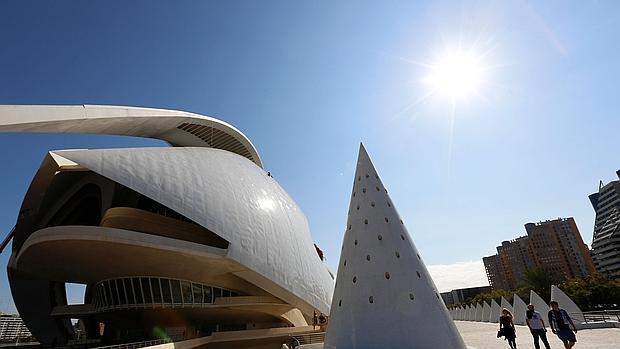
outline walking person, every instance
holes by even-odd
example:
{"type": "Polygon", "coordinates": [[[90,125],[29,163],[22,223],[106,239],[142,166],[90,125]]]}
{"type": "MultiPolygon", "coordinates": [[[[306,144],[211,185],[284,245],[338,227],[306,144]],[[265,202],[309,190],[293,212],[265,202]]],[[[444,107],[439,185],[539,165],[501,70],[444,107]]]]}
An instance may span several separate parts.
{"type": "Polygon", "coordinates": [[[502,314],[499,319],[500,327],[500,331],[501,335],[505,337],[508,342],[511,349],[517,349],[516,342],[516,333],[513,321],[513,315],[508,309],[504,308],[502,310],[502,314]]]}
{"type": "Polygon", "coordinates": [[[575,334],[578,332],[572,320],[569,315],[564,309],[560,309],[558,302],[554,301],[550,302],[551,309],[548,313],[549,324],[551,328],[553,333],[557,335],[559,339],[563,342],[566,349],[571,349],[575,344],[577,340],[575,334]],[[569,326],[569,324],[573,328],[572,332],[569,326]]]}
{"type": "Polygon", "coordinates": [[[539,312],[535,311],[533,304],[529,304],[527,308],[526,317],[526,322],[529,329],[533,337],[535,349],[540,349],[539,339],[541,339],[546,349],[551,349],[547,339],[546,333],[547,331],[543,320],[539,312]]]}

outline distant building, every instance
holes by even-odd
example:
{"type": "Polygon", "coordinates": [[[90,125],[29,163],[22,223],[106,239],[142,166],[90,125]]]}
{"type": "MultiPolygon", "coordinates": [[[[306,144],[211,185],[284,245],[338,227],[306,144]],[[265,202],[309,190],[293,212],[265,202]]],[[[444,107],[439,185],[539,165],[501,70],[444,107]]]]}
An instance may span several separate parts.
{"type": "Polygon", "coordinates": [[[448,305],[464,303],[467,299],[472,298],[479,294],[489,292],[492,290],[492,286],[481,286],[477,287],[473,287],[467,288],[457,289],[447,292],[441,293],[441,296],[445,304],[448,305]]]}
{"type": "Polygon", "coordinates": [[[31,333],[19,315],[0,314],[0,342],[4,342],[15,341],[19,338],[28,338],[32,337],[31,333]]]}
{"type": "MultiPolygon", "coordinates": [[[[595,225],[594,227],[592,247],[592,255],[597,271],[614,275],[620,275],[620,180],[616,180],[605,185],[601,182],[599,187],[599,191],[590,195],[589,198],[596,213],[595,225]]],[[[616,173],[620,179],[620,169],[616,173]]]]}
{"type": "Polygon", "coordinates": [[[497,247],[497,255],[482,258],[489,281],[493,289],[515,289],[521,285],[526,271],[537,267],[541,267],[548,272],[557,274],[569,278],[588,275],[595,271],[594,265],[588,249],[583,240],[573,218],[560,218],[537,223],[529,223],[525,224],[527,235],[508,241],[504,241],[501,246],[497,247]]]}

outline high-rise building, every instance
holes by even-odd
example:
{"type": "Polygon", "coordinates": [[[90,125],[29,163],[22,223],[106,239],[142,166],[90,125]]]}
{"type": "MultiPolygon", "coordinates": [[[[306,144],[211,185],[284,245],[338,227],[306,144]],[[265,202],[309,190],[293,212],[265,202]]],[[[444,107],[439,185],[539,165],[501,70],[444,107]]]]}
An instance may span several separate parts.
{"type": "Polygon", "coordinates": [[[588,275],[595,271],[594,265],[587,246],[583,241],[573,218],[560,218],[537,223],[529,223],[525,224],[527,235],[508,241],[504,241],[501,246],[497,247],[497,255],[482,258],[489,281],[494,289],[513,289],[518,287],[523,283],[525,274],[527,270],[539,267],[550,273],[569,278],[588,275]]]}
{"type": "MultiPolygon", "coordinates": [[[[596,214],[592,246],[592,255],[597,271],[614,275],[620,275],[620,180],[616,180],[604,185],[601,181],[598,192],[591,194],[589,197],[596,214]]],[[[620,169],[616,173],[620,179],[620,169]]]]}
{"type": "Polygon", "coordinates": [[[448,306],[461,303],[465,303],[469,298],[473,298],[479,294],[489,292],[492,290],[492,286],[480,286],[476,287],[473,287],[457,289],[448,292],[444,292],[440,294],[445,304],[448,306]]]}
{"type": "Polygon", "coordinates": [[[536,223],[526,223],[525,228],[528,235],[530,247],[537,266],[540,266],[547,271],[563,275],[568,278],[577,277],[581,277],[589,275],[595,271],[594,265],[588,247],[583,241],[581,235],[573,218],[569,218],[552,220],[536,223]]]}

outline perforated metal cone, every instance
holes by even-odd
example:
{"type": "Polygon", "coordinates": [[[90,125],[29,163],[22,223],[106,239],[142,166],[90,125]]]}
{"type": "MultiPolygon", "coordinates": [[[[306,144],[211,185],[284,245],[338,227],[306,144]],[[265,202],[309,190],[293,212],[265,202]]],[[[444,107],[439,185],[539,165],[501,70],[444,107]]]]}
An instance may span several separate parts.
{"type": "Polygon", "coordinates": [[[364,148],[361,144],[355,176],[347,224],[338,270],[335,291],[332,302],[329,326],[324,347],[332,349],[393,348],[466,348],[419,254],[364,148]]]}

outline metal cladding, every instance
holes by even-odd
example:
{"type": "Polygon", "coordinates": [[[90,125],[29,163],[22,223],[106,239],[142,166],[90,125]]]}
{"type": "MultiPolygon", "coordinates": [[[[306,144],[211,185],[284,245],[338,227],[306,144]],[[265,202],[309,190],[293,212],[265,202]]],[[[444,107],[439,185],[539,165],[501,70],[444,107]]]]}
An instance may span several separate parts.
{"type": "Polygon", "coordinates": [[[477,304],[476,305],[475,321],[477,322],[481,322],[482,321],[483,309],[483,305],[479,303],[477,304]]]}
{"type": "Polygon", "coordinates": [[[330,323],[326,336],[324,347],[330,349],[401,348],[414,346],[419,349],[429,348],[466,348],[419,254],[363,146],[360,147],[347,223],[339,265],[330,316],[330,323]]]}
{"type": "Polygon", "coordinates": [[[494,300],[492,300],[491,303],[491,309],[489,318],[489,322],[496,323],[500,322],[499,321],[499,317],[501,316],[501,308],[499,304],[494,300]]]}
{"type": "Polygon", "coordinates": [[[549,306],[534,290],[530,290],[530,304],[532,304],[533,305],[535,310],[541,313],[546,315],[549,310],[549,306]]]}
{"type": "Polygon", "coordinates": [[[485,300],[483,303],[482,321],[484,322],[488,322],[490,321],[491,307],[485,300]]]}
{"type": "Polygon", "coordinates": [[[502,309],[506,309],[511,313],[513,313],[513,308],[509,302],[502,296],[500,305],[502,309]]]}
{"type": "Polygon", "coordinates": [[[551,300],[558,302],[560,308],[564,309],[570,316],[573,320],[576,326],[581,323],[586,321],[585,320],[583,313],[579,307],[558,287],[555,285],[551,285],[551,300]]]}
{"type": "Polygon", "coordinates": [[[523,300],[516,294],[514,294],[513,299],[513,321],[515,324],[524,325],[526,324],[526,316],[527,306],[523,300]]]}

